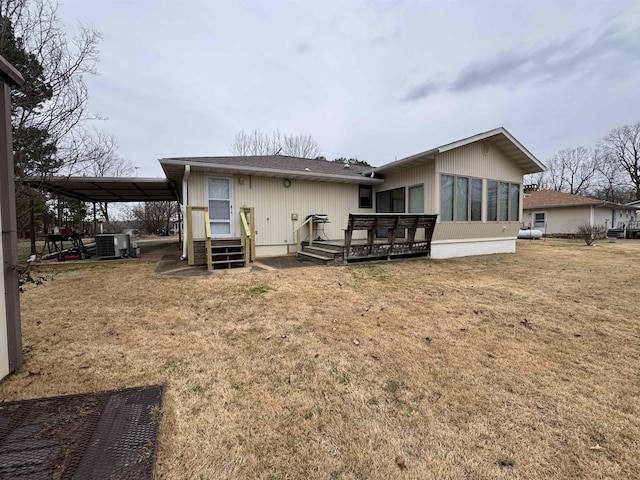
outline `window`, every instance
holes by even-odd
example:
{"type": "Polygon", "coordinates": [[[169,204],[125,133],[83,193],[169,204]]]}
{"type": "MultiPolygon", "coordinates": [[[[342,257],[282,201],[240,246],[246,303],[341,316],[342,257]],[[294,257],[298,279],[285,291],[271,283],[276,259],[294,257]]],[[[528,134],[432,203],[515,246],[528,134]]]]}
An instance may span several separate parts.
{"type": "Polygon", "coordinates": [[[359,185],[359,208],[373,208],[372,199],[372,185],[359,185]]]}
{"type": "Polygon", "coordinates": [[[487,221],[497,221],[497,210],[498,188],[498,182],[490,180],[487,183],[487,221]]]}
{"type": "Polygon", "coordinates": [[[405,213],[405,187],[395,189],[377,192],[376,201],[376,212],[381,213],[405,213]]]}
{"type": "Polygon", "coordinates": [[[499,185],[498,208],[498,221],[507,221],[509,220],[508,216],[509,212],[508,206],[509,198],[509,184],[504,182],[500,182],[499,185]]]}
{"type": "Polygon", "coordinates": [[[449,175],[441,175],[441,221],[453,221],[454,196],[454,177],[449,175]]]}
{"type": "Polygon", "coordinates": [[[441,175],[441,221],[482,221],[482,179],[448,175],[441,175]]]}
{"type": "Polygon", "coordinates": [[[491,180],[487,180],[487,221],[519,221],[520,205],[520,185],[515,183],[501,182],[491,180]]]}
{"type": "Polygon", "coordinates": [[[520,192],[520,188],[519,184],[510,184],[510,221],[519,221],[520,204],[519,206],[520,192]]]}
{"type": "Polygon", "coordinates": [[[424,213],[424,188],[423,185],[409,187],[408,197],[409,195],[408,210],[409,213],[424,213]]]}
{"type": "Polygon", "coordinates": [[[469,185],[469,179],[465,177],[457,177],[455,187],[455,221],[468,221],[469,201],[469,197],[468,193],[469,185]]]}
{"type": "Polygon", "coordinates": [[[536,212],[535,211],[534,216],[533,228],[545,228],[546,220],[546,212],[536,212]]]}
{"type": "MultiPolygon", "coordinates": [[[[376,193],[376,213],[405,213],[405,187],[401,187],[376,193]]],[[[376,236],[382,238],[388,235],[387,229],[377,229],[376,236]]],[[[396,232],[396,238],[404,238],[404,229],[398,229],[396,232]]]]}
{"type": "Polygon", "coordinates": [[[482,179],[475,178],[470,181],[472,182],[471,189],[471,221],[482,221],[482,179]]]}

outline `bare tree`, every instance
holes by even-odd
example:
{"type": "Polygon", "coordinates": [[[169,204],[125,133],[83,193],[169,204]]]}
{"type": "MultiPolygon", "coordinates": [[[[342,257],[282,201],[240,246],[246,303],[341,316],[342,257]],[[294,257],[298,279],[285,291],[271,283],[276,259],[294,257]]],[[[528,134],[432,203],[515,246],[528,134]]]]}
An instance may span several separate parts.
{"type": "Polygon", "coordinates": [[[601,150],[596,150],[596,155],[598,162],[598,173],[597,184],[593,191],[594,196],[607,201],[619,203],[625,203],[631,200],[628,182],[625,181],[625,172],[621,170],[620,166],[616,160],[609,155],[603,154],[601,150]]]}
{"type": "Polygon", "coordinates": [[[88,121],[97,118],[88,113],[86,108],[88,95],[83,75],[95,73],[95,68],[98,58],[98,46],[101,36],[94,30],[80,27],[77,37],[68,40],[57,14],[58,5],[55,0],[1,0],[0,5],[0,52],[21,70],[25,79],[25,85],[12,93],[12,117],[17,205],[27,207],[16,212],[19,218],[29,217],[32,254],[35,253],[35,225],[31,190],[22,186],[23,179],[28,176],[44,177],[61,172],[71,172],[76,164],[87,161],[78,145],[83,143],[89,135],[85,127],[88,121]]]}
{"type": "MultiPolygon", "coordinates": [[[[130,176],[135,172],[135,168],[131,162],[117,155],[118,145],[114,136],[103,133],[105,132],[95,131],[93,135],[88,136],[81,141],[77,146],[77,152],[81,153],[85,161],[76,164],[72,172],[75,176],[79,174],[94,177],[115,177],[130,176]]],[[[108,224],[110,222],[109,207],[108,202],[98,202],[97,206],[100,214],[108,224]]]]}
{"type": "Polygon", "coordinates": [[[276,131],[270,135],[257,129],[250,132],[240,131],[235,137],[231,149],[233,154],[245,156],[252,155],[274,155],[278,154],[295,157],[306,158],[316,158],[321,154],[317,143],[312,136],[307,134],[289,135],[276,131]]]}
{"type": "Polygon", "coordinates": [[[587,194],[597,175],[598,171],[598,164],[594,151],[583,147],[578,147],[560,150],[547,164],[547,171],[545,172],[547,188],[557,191],[578,195],[582,195],[587,194]]]}
{"type": "Polygon", "coordinates": [[[147,202],[143,204],[138,204],[132,207],[131,216],[136,220],[139,231],[149,234],[155,234],[168,233],[171,228],[171,217],[177,214],[179,208],[177,202],[164,201],[162,202],[147,202]]]}
{"type": "Polygon", "coordinates": [[[640,122],[634,124],[612,129],[604,138],[600,143],[600,147],[604,156],[611,165],[617,165],[619,169],[627,174],[634,191],[635,200],[640,200],[640,122]]]}
{"type": "MultiPolygon", "coordinates": [[[[56,147],[56,168],[72,168],[79,162],[87,161],[78,154],[77,145],[85,140],[90,133],[83,127],[91,120],[98,117],[88,114],[87,108],[88,92],[83,76],[87,74],[95,74],[98,57],[98,44],[102,36],[94,30],[80,27],[79,32],[74,38],[68,39],[57,14],[58,6],[57,2],[50,0],[3,0],[0,4],[0,15],[9,20],[16,36],[22,44],[25,50],[42,67],[41,80],[47,86],[48,92],[43,102],[34,103],[17,101],[14,111],[14,128],[17,132],[29,128],[37,128],[48,133],[50,143],[56,147]]],[[[18,175],[29,175],[41,173],[27,164],[18,165],[18,175]]],[[[16,95],[25,95],[24,91],[17,90],[16,95]]]]}

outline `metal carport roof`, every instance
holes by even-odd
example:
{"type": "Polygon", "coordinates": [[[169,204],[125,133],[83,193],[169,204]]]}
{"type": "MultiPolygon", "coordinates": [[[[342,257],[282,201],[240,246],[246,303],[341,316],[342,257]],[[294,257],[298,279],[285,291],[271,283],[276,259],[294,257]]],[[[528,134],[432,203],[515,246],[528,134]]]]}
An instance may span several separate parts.
{"type": "Polygon", "coordinates": [[[139,202],[162,201],[179,201],[178,190],[174,182],[165,178],[113,177],[65,177],[57,176],[43,179],[34,177],[26,178],[23,183],[36,189],[43,190],[88,202],[139,202]]]}

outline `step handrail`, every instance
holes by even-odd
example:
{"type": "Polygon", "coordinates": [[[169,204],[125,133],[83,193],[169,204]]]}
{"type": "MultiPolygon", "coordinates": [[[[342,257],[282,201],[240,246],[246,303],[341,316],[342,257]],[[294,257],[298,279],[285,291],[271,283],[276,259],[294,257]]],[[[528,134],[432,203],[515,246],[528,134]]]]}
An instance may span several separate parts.
{"type": "Polygon", "coordinates": [[[203,212],[204,216],[205,232],[205,244],[207,263],[207,268],[209,271],[213,270],[211,254],[211,250],[212,244],[211,245],[212,238],[209,220],[209,210],[207,206],[187,206],[187,230],[188,260],[192,265],[194,261],[193,230],[192,224],[193,222],[192,213],[196,211],[203,212]]]}
{"type": "Polygon", "coordinates": [[[313,228],[312,223],[315,216],[311,215],[299,226],[293,231],[296,235],[296,239],[297,253],[299,253],[302,251],[301,244],[301,234],[300,230],[307,224],[309,228],[309,246],[312,246],[313,242],[313,234],[312,230],[313,228]]]}
{"type": "Polygon", "coordinates": [[[241,236],[241,241],[245,255],[245,267],[249,267],[249,262],[255,260],[255,241],[253,223],[253,207],[244,207],[240,209],[240,214],[241,226],[243,234],[241,236]],[[249,215],[250,221],[247,220],[247,212],[249,215]]]}

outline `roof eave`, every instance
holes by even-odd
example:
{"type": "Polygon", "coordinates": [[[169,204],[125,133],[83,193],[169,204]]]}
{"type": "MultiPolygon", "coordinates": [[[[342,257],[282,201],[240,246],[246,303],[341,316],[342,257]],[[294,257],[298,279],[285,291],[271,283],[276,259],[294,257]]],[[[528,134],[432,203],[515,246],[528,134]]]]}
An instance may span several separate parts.
{"type": "Polygon", "coordinates": [[[441,146],[439,149],[440,153],[441,153],[482,140],[488,139],[495,136],[504,135],[509,141],[515,145],[530,162],[532,168],[526,169],[526,174],[543,172],[546,168],[544,164],[540,161],[530,152],[512,135],[503,127],[499,127],[492,130],[485,132],[441,146]]]}
{"type": "Polygon", "coordinates": [[[381,173],[389,170],[393,170],[399,167],[403,167],[419,161],[423,159],[427,160],[429,159],[433,159],[435,154],[438,153],[438,148],[429,150],[397,160],[393,162],[388,163],[379,167],[375,167],[369,170],[364,171],[363,174],[366,175],[381,173]]]}
{"type": "Polygon", "coordinates": [[[310,171],[301,171],[281,169],[272,169],[260,167],[254,167],[238,165],[218,164],[171,159],[159,159],[160,165],[177,165],[181,166],[186,165],[204,170],[224,172],[234,174],[256,175],[265,176],[282,177],[320,181],[324,180],[339,183],[370,184],[376,184],[383,183],[383,179],[374,178],[363,176],[330,174],[310,171]]]}

